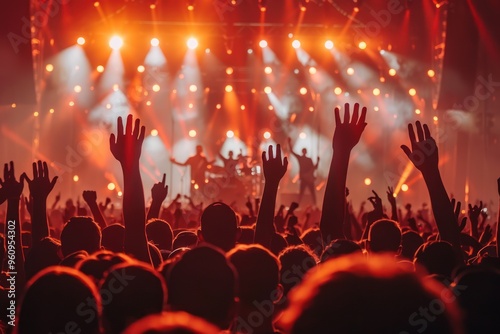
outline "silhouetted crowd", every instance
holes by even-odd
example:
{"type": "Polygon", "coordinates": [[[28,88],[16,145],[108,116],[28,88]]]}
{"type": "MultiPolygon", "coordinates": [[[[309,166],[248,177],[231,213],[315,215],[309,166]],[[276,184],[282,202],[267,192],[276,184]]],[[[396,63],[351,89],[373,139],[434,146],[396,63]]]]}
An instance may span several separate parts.
{"type": "Polygon", "coordinates": [[[488,222],[482,202],[469,206],[466,216],[462,214],[461,203],[449,197],[440,175],[438,148],[427,125],[418,122],[408,125],[409,145],[401,145],[402,150],[420,172],[429,192],[430,208],[414,209],[408,203],[402,211],[397,205],[393,187],[387,189],[387,210],[376,191],[368,200],[373,208],[354,210],[348,201],[346,181],[351,150],[357,145],[365,127],[366,109],[356,104],[335,109],[335,128],[332,141],[333,154],[321,208],[298,208],[298,203],[287,203],[275,209],[280,180],[286,174],[288,162],[279,144],[262,153],[264,188],[260,198],[247,201],[245,208],[236,208],[222,202],[215,202],[205,207],[191,198],[178,196],[166,206],[168,191],[164,176],[151,190],[151,202],[146,204],[139,163],[145,131],[138,118],[117,119],[117,133],[110,136],[110,150],[123,170],[123,210],[116,210],[109,199],[99,203],[96,191],[87,190],[82,193],[83,203],[69,199],[61,206],[59,195],[49,208],[46,200],[57,184],[57,177],[51,178],[47,162],[36,161],[31,172],[16,173],[14,162],[6,163],[0,183],[0,203],[6,202],[0,257],[3,265],[0,281],[1,330],[6,333],[131,333],[500,333],[500,251],[498,226],[488,222]]]}

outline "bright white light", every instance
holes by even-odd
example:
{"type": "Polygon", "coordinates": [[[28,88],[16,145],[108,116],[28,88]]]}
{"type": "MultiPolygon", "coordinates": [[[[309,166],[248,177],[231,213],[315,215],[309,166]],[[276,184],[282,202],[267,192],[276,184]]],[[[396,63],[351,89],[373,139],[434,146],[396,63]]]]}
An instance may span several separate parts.
{"type": "Polygon", "coordinates": [[[301,44],[299,40],[294,40],[292,43],[293,48],[297,49],[300,48],[301,44]]]}
{"type": "Polygon", "coordinates": [[[264,72],[267,74],[271,74],[272,72],[272,68],[268,66],[266,68],[265,66],[264,72]]]}
{"type": "Polygon", "coordinates": [[[197,133],[196,130],[193,129],[189,131],[188,134],[191,138],[192,138],[196,137],[197,133]]]}
{"type": "Polygon", "coordinates": [[[410,88],[409,91],[409,95],[411,96],[415,96],[416,94],[416,90],[414,88],[410,88]]]}
{"type": "Polygon", "coordinates": [[[77,44],[80,45],[84,45],[86,41],[84,37],[79,37],[77,40],[77,44]]]}
{"type": "Polygon", "coordinates": [[[305,132],[301,132],[299,135],[299,138],[304,139],[307,137],[306,133],[305,132]]]}
{"type": "Polygon", "coordinates": [[[376,96],[380,95],[380,89],[376,88],[374,88],[373,91],[373,95],[376,96]]]}
{"type": "Polygon", "coordinates": [[[267,85],[264,89],[264,91],[266,94],[270,94],[272,92],[272,88],[268,86],[267,85]]]}
{"type": "Polygon", "coordinates": [[[359,41],[358,47],[363,50],[366,49],[367,45],[366,42],[362,41],[360,43],[359,41]]]}
{"type": "Polygon", "coordinates": [[[229,93],[233,91],[233,87],[230,85],[226,85],[225,90],[225,91],[229,93]]]}
{"type": "Polygon", "coordinates": [[[302,87],[301,87],[299,91],[301,95],[306,95],[308,90],[306,89],[308,88],[302,87]]]}
{"type": "Polygon", "coordinates": [[[334,45],[333,41],[329,40],[328,39],[325,43],[325,48],[329,50],[333,49],[334,45]]]}
{"type": "Polygon", "coordinates": [[[353,75],[354,73],[354,69],[350,67],[347,69],[347,74],[349,75],[353,75]]]}
{"type": "Polygon", "coordinates": [[[197,86],[193,84],[189,86],[190,93],[191,92],[196,92],[198,88],[197,87],[197,86]]]}
{"type": "Polygon", "coordinates": [[[404,193],[405,192],[408,191],[409,187],[407,184],[402,184],[401,189],[404,193]]]}
{"type": "Polygon", "coordinates": [[[152,38],[150,43],[151,43],[152,46],[155,47],[159,46],[159,42],[160,43],[158,38],[152,38]]]}
{"type": "Polygon", "coordinates": [[[262,48],[266,48],[268,45],[267,41],[266,40],[262,40],[259,42],[259,46],[262,48]]]}
{"type": "Polygon", "coordinates": [[[316,74],[317,72],[317,71],[316,67],[310,67],[309,69],[309,73],[312,75],[316,74]]]}
{"type": "Polygon", "coordinates": [[[365,185],[369,186],[372,182],[373,181],[369,178],[365,178],[364,183],[365,185]]]}
{"type": "Polygon", "coordinates": [[[232,130],[228,130],[226,133],[226,137],[229,138],[233,138],[234,136],[234,132],[232,130]]]}
{"type": "Polygon", "coordinates": [[[263,136],[265,139],[269,139],[271,137],[271,133],[269,131],[265,131],[263,134],[263,136]]]}
{"type": "Polygon", "coordinates": [[[104,66],[100,65],[98,65],[96,69],[98,71],[96,72],[102,73],[104,70],[104,66]]]}
{"type": "Polygon", "coordinates": [[[139,73],[143,73],[145,71],[145,67],[143,65],[139,65],[137,68],[137,70],[139,73]]]}
{"type": "Polygon", "coordinates": [[[82,91],[82,87],[80,85],[76,85],[75,87],[74,85],[74,92],[79,93],[82,91]]]}
{"type": "Polygon", "coordinates": [[[156,84],[152,86],[152,90],[155,92],[161,91],[160,90],[160,86],[157,84],[156,84]]]}
{"type": "Polygon", "coordinates": [[[119,50],[123,45],[123,39],[120,37],[115,35],[110,39],[109,44],[110,47],[115,50],[119,50]]]}
{"type": "Polygon", "coordinates": [[[158,130],[154,129],[152,129],[151,132],[151,136],[157,136],[158,134],[158,130]]]}
{"type": "Polygon", "coordinates": [[[116,188],[115,184],[111,182],[111,184],[110,182],[107,186],[108,190],[112,190],[111,191],[115,189],[116,188]]]}
{"type": "Polygon", "coordinates": [[[390,76],[395,76],[396,74],[397,73],[395,69],[391,68],[388,72],[390,76]]]}
{"type": "Polygon", "coordinates": [[[193,37],[192,37],[187,40],[187,47],[192,50],[196,49],[197,48],[199,44],[197,40],[193,37]]]}

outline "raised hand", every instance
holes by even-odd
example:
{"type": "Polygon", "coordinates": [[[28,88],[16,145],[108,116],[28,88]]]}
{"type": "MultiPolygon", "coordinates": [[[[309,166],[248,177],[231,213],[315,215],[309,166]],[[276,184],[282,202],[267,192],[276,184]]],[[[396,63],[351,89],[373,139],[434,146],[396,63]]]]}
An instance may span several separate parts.
{"type": "Polygon", "coordinates": [[[332,144],[334,151],[350,152],[354,146],[358,143],[362,133],[367,124],[365,121],[367,108],[363,107],[361,111],[361,115],[359,115],[359,104],[355,102],[352,117],[350,117],[350,107],[349,103],[345,103],[344,108],[344,118],[342,123],[340,119],[340,109],[335,107],[335,122],[336,126],[332,144]]]}
{"type": "Polygon", "coordinates": [[[50,181],[48,166],[46,162],[39,161],[37,162],[33,162],[32,166],[33,170],[33,179],[29,178],[26,173],[21,174],[21,178],[25,180],[28,184],[30,192],[30,196],[34,198],[34,199],[39,198],[46,200],[46,199],[52,190],[58,178],[57,175],[50,181]]]}
{"type": "Polygon", "coordinates": [[[468,213],[469,219],[471,223],[471,235],[477,240],[479,237],[478,228],[479,222],[479,218],[481,214],[481,212],[483,208],[483,203],[481,200],[479,206],[475,205],[473,207],[470,203],[468,206],[468,213]]]}
{"type": "Polygon", "coordinates": [[[93,204],[95,204],[97,201],[97,195],[96,191],[90,190],[84,190],[82,194],[82,196],[85,201],[88,205],[93,204]]]}
{"type": "Polygon", "coordinates": [[[378,215],[382,216],[383,214],[383,210],[382,201],[378,194],[373,190],[372,189],[372,193],[375,195],[368,198],[374,209],[373,211],[377,213],[378,215]]]}
{"type": "Polygon", "coordinates": [[[89,207],[91,211],[95,222],[97,222],[99,226],[103,229],[107,226],[106,221],[103,215],[99,205],[97,203],[97,195],[96,191],[90,190],[84,190],[82,194],[82,197],[86,203],[89,207]]]}
{"type": "Polygon", "coordinates": [[[394,188],[389,186],[387,192],[387,199],[391,205],[391,206],[395,206],[396,204],[396,198],[394,194],[394,188]]]}
{"type": "Polygon", "coordinates": [[[416,168],[420,170],[424,174],[438,169],[438,149],[435,140],[431,136],[429,128],[427,124],[421,124],[419,120],[416,123],[417,136],[415,135],[415,131],[412,124],[408,124],[408,130],[411,147],[411,149],[405,145],[400,145],[403,151],[412,162],[416,168]]]}
{"type": "Polygon", "coordinates": [[[110,135],[110,149],[113,155],[121,164],[123,168],[127,169],[137,164],[138,164],[145,135],[145,127],[140,125],[140,119],[137,118],[133,126],[133,115],[128,115],[124,132],[123,121],[121,117],[118,118],[117,131],[117,135],[113,134],[110,135]]]}
{"type": "Polygon", "coordinates": [[[282,159],[281,152],[281,148],[280,144],[277,144],[276,149],[276,156],[274,156],[273,149],[272,145],[269,145],[268,151],[267,155],[265,151],[262,153],[263,169],[264,174],[266,183],[278,184],[284,175],[287,169],[288,163],[287,156],[282,159]]]}
{"type": "Polygon", "coordinates": [[[105,211],[110,203],[111,203],[111,199],[108,197],[107,196],[104,203],[100,202],[99,202],[98,206],[100,211],[102,212],[106,212],[105,211]]]}
{"type": "Polygon", "coordinates": [[[10,199],[20,199],[23,189],[23,181],[22,176],[18,182],[15,176],[14,164],[11,160],[9,164],[4,164],[4,176],[2,180],[0,177],[0,184],[4,197],[3,201],[10,199]]]}
{"type": "Polygon", "coordinates": [[[168,187],[166,184],[166,175],[164,172],[163,176],[162,181],[154,184],[151,190],[151,193],[153,201],[156,201],[163,202],[166,198],[168,194],[168,187]]]}
{"type": "Polygon", "coordinates": [[[451,200],[451,204],[454,209],[455,220],[459,227],[460,232],[461,231],[465,228],[467,219],[467,217],[463,217],[461,221],[462,222],[459,222],[459,218],[461,211],[461,203],[460,201],[456,201],[453,197],[451,200]]]}

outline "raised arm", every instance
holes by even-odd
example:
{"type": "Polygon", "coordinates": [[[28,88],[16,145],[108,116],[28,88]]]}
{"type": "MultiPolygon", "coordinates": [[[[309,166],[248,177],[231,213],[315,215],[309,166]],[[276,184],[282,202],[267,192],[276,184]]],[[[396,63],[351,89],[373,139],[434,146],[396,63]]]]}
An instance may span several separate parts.
{"type": "Polygon", "coordinates": [[[110,140],[110,149],[113,155],[120,163],[122,168],[124,181],[123,200],[123,214],[125,229],[125,239],[124,244],[126,252],[132,255],[139,260],[151,264],[151,260],[145,230],[146,218],[144,194],[142,181],[140,173],[139,162],[140,157],[145,134],[145,127],[140,125],[140,120],[136,119],[134,125],[132,115],[128,115],[126,125],[124,132],[123,122],[121,117],[118,118],[118,126],[117,135],[111,133],[110,140]]]}
{"type": "Polygon", "coordinates": [[[171,159],[170,157],[170,161],[175,164],[181,166],[187,166],[187,161],[183,163],[181,163],[175,160],[176,159],[172,157],[171,159]]]}
{"type": "Polygon", "coordinates": [[[24,172],[21,177],[28,183],[30,192],[32,217],[32,240],[33,246],[44,238],[49,236],[49,230],[47,216],[47,209],[46,204],[48,196],[54,187],[58,177],[56,176],[50,181],[48,166],[46,162],[39,161],[32,164],[33,170],[33,179],[30,179],[24,172]]]}
{"type": "Polygon", "coordinates": [[[289,136],[287,139],[287,140],[289,148],[291,154],[297,157],[299,157],[299,153],[298,155],[297,153],[293,151],[293,147],[292,140],[289,136]]]}
{"type": "Polygon", "coordinates": [[[438,148],[434,139],[431,135],[427,124],[422,125],[418,120],[416,126],[417,134],[412,124],[408,124],[408,130],[411,148],[405,145],[400,145],[403,151],[414,165],[421,172],[430,196],[433,212],[441,239],[449,242],[454,246],[456,250],[461,252],[460,247],[460,232],[457,224],[452,205],[449,199],[439,171],[438,164],[439,159],[438,154],[438,148]]]}
{"type": "MultiPolygon", "coordinates": [[[[496,241],[497,258],[498,257],[500,257],[500,216],[500,203],[499,205],[497,221],[496,241]]],[[[500,199],[500,178],[498,178],[497,181],[497,188],[499,197],[500,199]]]]}
{"type": "Polygon", "coordinates": [[[106,221],[103,215],[97,202],[97,195],[96,191],[88,190],[84,190],[82,194],[82,196],[85,201],[89,207],[92,213],[95,222],[99,225],[101,229],[103,229],[107,226],[106,221]]]}
{"type": "Polygon", "coordinates": [[[366,113],[366,107],[361,108],[361,116],[359,112],[360,106],[356,102],[351,118],[350,111],[350,106],[347,102],[344,107],[344,119],[341,123],[340,116],[340,109],[335,107],[335,122],[336,126],[332,143],[333,151],[333,155],[329,171],[325,192],[320,223],[320,228],[324,241],[328,243],[332,240],[340,238],[344,238],[343,225],[345,215],[346,201],[345,194],[346,182],[349,159],[351,151],[359,141],[362,133],[367,124],[365,123],[366,113]]]}
{"type": "Polygon", "coordinates": [[[398,216],[398,214],[396,202],[396,198],[395,196],[393,187],[390,187],[389,185],[387,192],[387,198],[391,206],[391,219],[395,221],[399,221],[398,216]]]}
{"type": "Polygon", "coordinates": [[[147,220],[154,218],[158,218],[159,216],[161,207],[168,194],[168,187],[166,184],[166,175],[164,172],[163,176],[162,181],[154,184],[151,190],[152,200],[151,205],[148,212],[147,220]]]}
{"type": "MultiPolygon", "coordinates": [[[[23,184],[22,177],[20,181],[16,180],[14,169],[14,164],[11,160],[10,163],[4,165],[4,171],[3,180],[0,178],[0,183],[3,195],[3,201],[7,200],[7,210],[4,235],[5,245],[7,270],[14,279],[18,291],[22,292],[25,282],[24,259],[24,254],[22,246],[21,227],[21,223],[19,219],[19,209],[23,188],[23,184]]],[[[16,295],[21,297],[21,292],[16,295]]]]}
{"type": "Polygon", "coordinates": [[[276,198],[280,180],[281,180],[287,169],[288,161],[286,156],[282,161],[281,148],[280,143],[276,147],[276,156],[274,155],[272,145],[269,145],[268,154],[264,151],[262,154],[263,169],[265,180],[264,190],[256,224],[254,242],[260,244],[269,249],[271,245],[272,238],[275,232],[274,219],[274,214],[276,198]]]}

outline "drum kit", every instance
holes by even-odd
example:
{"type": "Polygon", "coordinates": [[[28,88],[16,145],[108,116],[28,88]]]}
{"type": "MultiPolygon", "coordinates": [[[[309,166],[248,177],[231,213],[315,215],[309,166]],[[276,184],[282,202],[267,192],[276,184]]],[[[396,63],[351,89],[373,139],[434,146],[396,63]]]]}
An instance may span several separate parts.
{"type": "Polygon", "coordinates": [[[238,163],[234,169],[229,170],[222,166],[212,165],[208,166],[207,172],[207,176],[204,187],[205,188],[204,195],[207,197],[213,197],[213,199],[221,199],[233,201],[238,197],[246,198],[246,196],[260,196],[263,179],[262,176],[262,169],[257,160],[252,160],[250,161],[243,161],[243,163],[238,163]]]}

